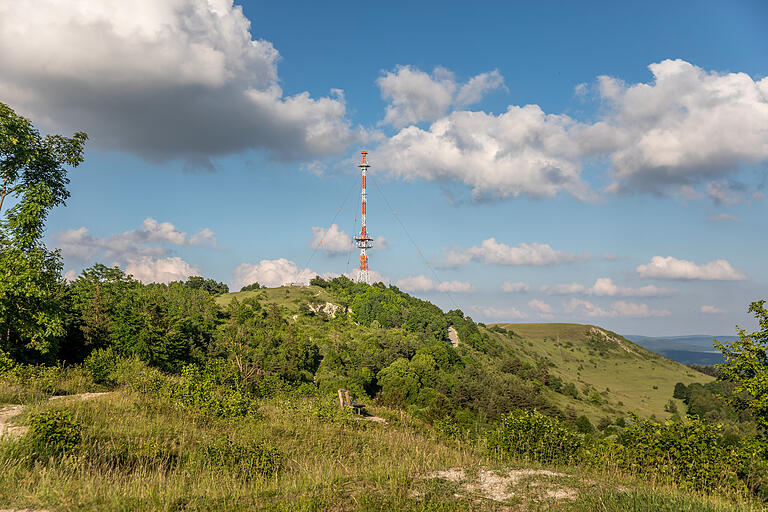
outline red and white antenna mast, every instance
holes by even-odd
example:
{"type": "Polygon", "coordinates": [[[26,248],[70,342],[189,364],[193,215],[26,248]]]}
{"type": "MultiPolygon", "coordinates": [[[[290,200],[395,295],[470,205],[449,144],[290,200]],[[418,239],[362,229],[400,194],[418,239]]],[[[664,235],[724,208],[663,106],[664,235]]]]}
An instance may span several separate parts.
{"type": "Polygon", "coordinates": [[[368,259],[366,251],[373,247],[373,241],[366,229],[366,211],[367,199],[366,174],[369,167],[367,163],[367,151],[361,151],[362,163],[357,166],[361,169],[362,179],[362,205],[361,228],[361,232],[359,236],[354,238],[357,246],[360,250],[360,258],[358,271],[355,277],[355,282],[370,284],[370,277],[368,259]]]}

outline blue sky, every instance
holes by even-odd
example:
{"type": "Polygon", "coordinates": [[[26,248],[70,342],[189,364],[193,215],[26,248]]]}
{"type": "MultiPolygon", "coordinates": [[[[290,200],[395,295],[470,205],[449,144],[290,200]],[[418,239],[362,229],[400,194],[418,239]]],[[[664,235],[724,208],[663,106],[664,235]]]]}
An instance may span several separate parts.
{"type": "Polygon", "coordinates": [[[379,241],[370,252],[371,268],[386,280],[449,309],[457,306],[480,321],[565,321],[598,324],[625,334],[666,335],[697,333],[732,334],[734,325],[753,326],[745,311],[750,301],[768,296],[766,168],[768,161],[768,40],[764,27],[768,6],[765,2],[587,2],[492,3],[392,2],[372,7],[350,2],[279,4],[217,0],[145,0],[129,8],[114,0],[98,3],[76,0],[67,8],[36,0],[39,16],[27,16],[30,5],[0,5],[0,98],[48,132],[87,131],[91,137],[85,163],[72,172],[70,204],[53,212],[48,223],[47,244],[62,248],[69,276],[95,261],[119,265],[145,281],[175,279],[194,272],[223,281],[235,288],[253,279],[272,285],[351,271],[357,259],[348,244],[359,206],[358,151],[370,151],[369,229],[379,241]],[[407,236],[415,238],[426,262],[407,236]]]}

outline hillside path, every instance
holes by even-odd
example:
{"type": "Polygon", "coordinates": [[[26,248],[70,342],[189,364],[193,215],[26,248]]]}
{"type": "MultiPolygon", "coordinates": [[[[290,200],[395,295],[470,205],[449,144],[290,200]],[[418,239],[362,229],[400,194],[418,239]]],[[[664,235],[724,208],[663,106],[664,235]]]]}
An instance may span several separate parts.
{"type": "MultiPolygon", "coordinates": [[[[19,437],[26,432],[27,427],[22,425],[13,425],[9,424],[9,420],[21,414],[27,406],[20,404],[12,404],[10,405],[0,405],[0,437],[7,435],[11,437],[19,437]]],[[[87,400],[112,393],[110,392],[100,392],[96,393],[86,393],[67,395],[53,396],[48,399],[49,401],[72,400],[87,400]]]]}

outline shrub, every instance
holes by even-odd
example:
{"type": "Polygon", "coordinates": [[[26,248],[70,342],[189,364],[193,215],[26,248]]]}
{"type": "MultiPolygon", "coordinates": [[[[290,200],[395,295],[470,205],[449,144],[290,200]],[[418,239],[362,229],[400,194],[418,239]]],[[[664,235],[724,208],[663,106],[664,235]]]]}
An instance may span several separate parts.
{"type": "Polygon", "coordinates": [[[169,393],[172,400],[185,406],[192,406],[200,408],[221,417],[240,417],[255,413],[257,408],[255,400],[249,394],[239,387],[221,385],[217,385],[214,375],[203,373],[197,365],[186,365],[182,371],[181,378],[170,386],[169,393]]]}
{"type": "Polygon", "coordinates": [[[620,467],[640,473],[650,472],[671,477],[677,482],[686,484],[696,489],[706,490],[724,487],[738,487],[737,468],[743,465],[740,461],[738,450],[725,446],[722,426],[705,423],[698,419],[693,418],[685,423],[669,421],[661,425],[648,420],[639,421],[634,425],[625,429],[621,436],[620,442],[622,446],[617,451],[617,461],[620,467]]]}
{"type": "Polygon", "coordinates": [[[74,420],[68,411],[50,410],[33,415],[30,419],[28,436],[34,450],[41,456],[58,456],[70,454],[79,446],[82,435],[82,426],[74,420]]]}
{"type": "Polygon", "coordinates": [[[517,457],[544,463],[569,464],[580,460],[585,444],[583,436],[571,430],[558,420],[544,415],[537,411],[517,410],[503,416],[498,425],[498,429],[491,441],[491,446],[497,450],[501,455],[512,458],[517,457]]]}
{"type": "Polygon", "coordinates": [[[220,438],[204,446],[203,450],[206,458],[212,465],[218,466],[237,473],[242,477],[249,478],[260,476],[272,477],[280,471],[282,463],[282,456],[278,450],[265,442],[247,441],[243,442],[235,441],[225,438],[220,438]]]}
{"type": "Polygon", "coordinates": [[[338,423],[349,423],[353,422],[352,416],[353,414],[351,410],[347,408],[341,409],[339,403],[338,396],[330,394],[315,400],[313,413],[321,422],[338,423]]]}
{"type": "Polygon", "coordinates": [[[257,413],[257,402],[253,396],[231,380],[219,364],[210,364],[202,368],[194,364],[187,365],[183,368],[180,376],[167,375],[137,359],[121,361],[116,372],[117,381],[139,392],[169,400],[179,406],[197,408],[220,417],[240,417],[257,413]]]}
{"type": "Polygon", "coordinates": [[[98,349],[92,352],[86,359],[83,364],[84,368],[90,372],[95,383],[106,386],[114,386],[117,382],[114,373],[116,369],[119,356],[115,353],[111,346],[105,349],[98,349]]]}
{"type": "Polygon", "coordinates": [[[586,434],[590,434],[594,433],[595,429],[588,417],[586,415],[582,415],[577,418],[575,422],[575,426],[580,433],[586,434]]]}

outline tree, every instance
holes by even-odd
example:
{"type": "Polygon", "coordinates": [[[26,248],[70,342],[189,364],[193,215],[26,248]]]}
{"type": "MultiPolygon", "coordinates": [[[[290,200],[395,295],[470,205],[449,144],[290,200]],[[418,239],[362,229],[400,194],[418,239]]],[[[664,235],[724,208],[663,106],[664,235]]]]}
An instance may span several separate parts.
{"type": "Polygon", "coordinates": [[[61,275],[61,259],[58,251],[48,251],[41,241],[46,218],[52,208],[64,204],[69,195],[66,187],[69,182],[65,166],[78,166],[83,160],[84,144],[87,138],[86,133],[77,133],[71,138],[55,135],[41,136],[28,120],[17,114],[7,105],[0,103],[0,348],[19,360],[51,359],[55,355],[58,342],[65,334],[62,301],[64,290],[61,275]],[[6,199],[13,199],[13,205],[7,209],[6,199]]]}
{"type": "Polygon", "coordinates": [[[723,380],[729,380],[735,383],[734,396],[731,401],[736,407],[750,409],[755,417],[764,427],[768,427],[768,311],[765,307],[766,300],[752,302],[747,311],[754,313],[759,325],[759,330],[749,334],[743,329],[737,326],[737,332],[739,339],[732,342],[725,342],[715,341],[715,346],[721,350],[726,362],[719,366],[720,373],[723,380]]]}

